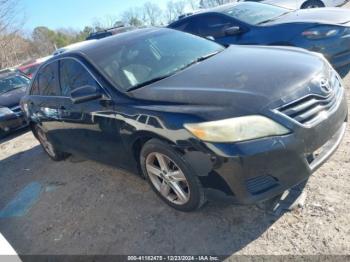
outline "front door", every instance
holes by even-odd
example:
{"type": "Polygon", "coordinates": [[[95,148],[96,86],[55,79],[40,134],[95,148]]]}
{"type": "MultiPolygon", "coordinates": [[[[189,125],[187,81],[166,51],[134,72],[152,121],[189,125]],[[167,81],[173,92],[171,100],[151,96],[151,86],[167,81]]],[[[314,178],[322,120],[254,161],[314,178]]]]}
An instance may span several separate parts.
{"type": "Polygon", "coordinates": [[[115,105],[112,103],[106,103],[100,99],[74,104],[70,98],[70,95],[72,91],[83,86],[93,86],[101,90],[107,96],[101,85],[96,80],[85,65],[81,61],[71,58],[65,58],[60,61],[59,73],[60,71],[60,84],[62,92],[62,96],[66,97],[66,102],[62,106],[59,113],[64,124],[65,142],[73,153],[77,153],[98,161],[118,166],[124,166],[126,159],[124,146],[120,134],[120,130],[121,122],[115,118],[115,105]]]}

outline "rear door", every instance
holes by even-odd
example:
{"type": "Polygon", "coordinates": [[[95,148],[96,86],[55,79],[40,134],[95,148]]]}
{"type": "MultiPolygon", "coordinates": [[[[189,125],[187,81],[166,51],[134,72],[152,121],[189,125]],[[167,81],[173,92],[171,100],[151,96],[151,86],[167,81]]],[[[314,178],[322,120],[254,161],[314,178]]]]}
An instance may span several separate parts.
{"type": "Polygon", "coordinates": [[[63,129],[62,120],[59,113],[59,108],[62,103],[61,92],[59,87],[58,70],[58,63],[59,62],[55,61],[43,67],[40,70],[33,81],[32,89],[31,90],[29,104],[33,119],[40,124],[54,144],[61,148],[62,143],[61,130],[63,129]]]}

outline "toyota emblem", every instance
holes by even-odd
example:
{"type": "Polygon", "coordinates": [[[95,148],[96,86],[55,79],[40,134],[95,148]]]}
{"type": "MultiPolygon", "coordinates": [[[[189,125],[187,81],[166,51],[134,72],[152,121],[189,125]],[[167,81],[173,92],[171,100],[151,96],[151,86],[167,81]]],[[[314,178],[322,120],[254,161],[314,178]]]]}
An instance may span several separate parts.
{"type": "Polygon", "coordinates": [[[323,79],[323,80],[320,81],[320,87],[322,91],[323,92],[327,94],[330,94],[328,93],[332,92],[332,88],[328,80],[323,79]]]}

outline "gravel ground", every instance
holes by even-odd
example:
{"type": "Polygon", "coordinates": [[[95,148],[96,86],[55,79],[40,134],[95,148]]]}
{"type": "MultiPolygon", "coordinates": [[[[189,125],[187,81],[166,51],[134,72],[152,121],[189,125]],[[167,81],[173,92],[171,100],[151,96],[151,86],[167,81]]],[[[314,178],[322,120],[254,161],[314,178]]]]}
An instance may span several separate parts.
{"type": "MultiPolygon", "coordinates": [[[[311,177],[305,189],[307,196],[304,208],[276,216],[254,206],[249,207],[235,206],[214,201],[198,212],[186,214],[175,211],[161,202],[142,179],[135,175],[93,162],[72,158],[60,163],[54,163],[46,156],[31,133],[23,132],[0,142],[0,211],[0,231],[19,254],[194,254],[230,255],[237,254],[254,255],[258,254],[271,255],[281,255],[350,254],[350,165],[350,131],[347,131],[346,136],[336,154],[317,172],[311,177]]],[[[350,69],[343,69],[345,86],[350,87],[350,73],[345,73],[350,69]]]]}

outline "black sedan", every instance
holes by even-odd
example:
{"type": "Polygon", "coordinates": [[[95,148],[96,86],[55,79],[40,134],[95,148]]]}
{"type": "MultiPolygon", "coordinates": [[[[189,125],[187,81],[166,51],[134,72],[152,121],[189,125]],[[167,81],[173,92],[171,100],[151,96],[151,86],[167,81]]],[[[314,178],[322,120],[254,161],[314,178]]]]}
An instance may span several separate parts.
{"type": "Polygon", "coordinates": [[[244,3],[231,4],[199,12],[177,21],[167,27],[206,37],[211,38],[221,44],[268,45],[291,46],[299,47],[321,53],[329,60],[334,67],[338,68],[346,65],[350,63],[350,11],[345,9],[337,8],[307,9],[309,10],[292,10],[271,5],[252,2],[242,2],[244,3]]]}
{"type": "Polygon", "coordinates": [[[26,122],[20,106],[20,100],[25,94],[26,88],[29,86],[30,80],[29,78],[22,74],[17,72],[4,72],[0,74],[0,137],[1,137],[7,134],[11,131],[19,129],[25,127],[27,123],[26,122]]]}
{"type": "Polygon", "coordinates": [[[66,52],[45,63],[40,69],[22,103],[34,134],[50,157],[55,160],[62,160],[71,154],[79,154],[92,159],[142,173],[157,194],[170,206],[183,211],[190,211],[198,208],[204,204],[207,190],[228,194],[236,203],[249,204],[268,199],[305,180],[334,153],[345,132],[348,111],[343,87],[337,74],[323,57],[296,48],[233,46],[227,48],[211,41],[188,34],[168,29],[143,29],[106,38],[66,52]]]}

